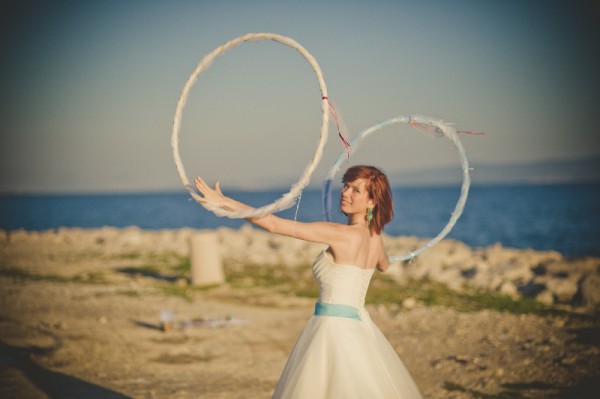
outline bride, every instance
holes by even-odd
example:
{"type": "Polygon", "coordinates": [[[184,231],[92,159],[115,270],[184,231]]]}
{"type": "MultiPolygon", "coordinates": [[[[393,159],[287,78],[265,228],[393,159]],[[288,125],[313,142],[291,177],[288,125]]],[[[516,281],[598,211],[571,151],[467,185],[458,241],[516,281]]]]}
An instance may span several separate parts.
{"type": "MultiPolygon", "coordinates": [[[[393,219],[393,205],[391,191],[387,177],[383,172],[373,166],[353,166],[346,171],[342,180],[344,184],[340,197],[340,209],[347,217],[347,224],[323,222],[302,223],[272,215],[246,219],[250,222],[270,232],[328,245],[327,249],[318,256],[313,265],[313,273],[320,287],[319,299],[315,306],[315,312],[298,338],[279,380],[273,398],[297,399],[356,398],[423,398],[409,373],[391,345],[371,320],[364,306],[364,300],[370,280],[375,269],[385,272],[389,264],[381,236],[382,228],[393,219]]],[[[199,201],[229,210],[240,211],[252,209],[250,206],[223,195],[218,181],[213,189],[197,176],[194,184],[203,197],[199,201]]]]}

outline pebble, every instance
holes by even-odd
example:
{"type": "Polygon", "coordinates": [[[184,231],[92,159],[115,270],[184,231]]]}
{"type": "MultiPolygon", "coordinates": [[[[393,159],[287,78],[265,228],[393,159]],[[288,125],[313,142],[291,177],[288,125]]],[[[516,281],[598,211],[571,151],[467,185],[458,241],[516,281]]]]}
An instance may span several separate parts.
{"type": "Polygon", "coordinates": [[[572,366],[576,364],[578,359],[575,357],[566,357],[562,359],[561,360],[561,364],[568,366],[572,366]]]}
{"type": "Polygon", "coordinates": [[[178,287],[184,288],[188,286],[188,282],[187,279],[183,278],[179,278],[176,283],[178,287]]]}
{"type": "Polygon", "coordinates": [[[413,309],[416,305],[417,302],[415,298],[411,297],[404,299],[402,303],[402,306],[407,309],[413,309]]]}
{"type": "Polygon", "coordinates": [[[69,327],[68,326],[65,322],[61,321],[56,321],[53,326],[55,330],[65,330],[69,327]]]}
{"type": "Polygon", "coordinates": [[[566,323],[566,319],[564,318],[557,318],[553,320],[553,326],[556,327],[560,328],[564,327],[566,323]]]}

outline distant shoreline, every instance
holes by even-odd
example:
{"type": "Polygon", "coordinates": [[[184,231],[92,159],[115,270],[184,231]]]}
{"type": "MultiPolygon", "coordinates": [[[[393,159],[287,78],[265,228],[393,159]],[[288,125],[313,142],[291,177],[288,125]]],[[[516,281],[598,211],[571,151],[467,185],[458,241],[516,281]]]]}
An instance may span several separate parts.
{"type": "MultiPolygon", "coordinates": [[[[560,185],[516,185],[472,186],[464,211],[449,236],[478,248],[489,246],[498,242],[506,247],[542,250],[556,250],[569,257],[600,256],[600,235],[598,231],[600,220],[596,205],[600,194],[600,184],[564,184],[560,185]]],[[[121,228],[133,226],[152,230],[186,228],[239,228],[247,222],[238,219],[218,218],[194,202],[187,192],[181,191],[153,193],[20,195],[0,196],[0,228],[11,232],[21,228],[32,231],[41,231],[63,227],[99,228],[106,226],[121,228]]],[[[402,187],[394,189],[395,217],[384,231],[391,236],[435,237],[447,223],[459,197],[460,190],[458,186],[402,187]]],[[[297,217],[300,222],[324,221],[323,198],[320,189],[306,189],[302,196],[297,217]]],[[[284,191],[242,191],[228,190],[228,194],[254,206],[262,206],[279,198],[284,191]]],[[[296,206],[277,214],[286,218],[295,218],[296,206]]],[[[334,204],[331,214],[334,221],[344,223],[343,218],[334,204]]]]}
{"type": "MultiPolygon", "coordinates": [[[[171,188],[167,189],[151,189],[129,190],[89,190],[79,191],[75,190],[51,191],[0,191],[0,198],[19,197],[75,197],[98,196],[132,196],[155,195],[179,195],[188,196],[187,191],[183,188],[171,188]]],[[[471,189],[482,188],[539,187],[552,187],[563,186],[567,187],[596,186],[600,186],[600,178],[589,180],[555,180],[480,182],[471,181],[471,189]]],[[[460,181],[454,182],[445,182],[425,184],[393,184],[393,190],[428,189],[439,189],[460,188],[460,181]]],[[[234,186],[227,189],[233,196],[237,193],[284,193],[289,191],[289,186],[284,186],[248,188],[234,186]]],[[[316,185],[310,185],[303,190],[306,192],[322,192],[321,187],[316,185]]]]}

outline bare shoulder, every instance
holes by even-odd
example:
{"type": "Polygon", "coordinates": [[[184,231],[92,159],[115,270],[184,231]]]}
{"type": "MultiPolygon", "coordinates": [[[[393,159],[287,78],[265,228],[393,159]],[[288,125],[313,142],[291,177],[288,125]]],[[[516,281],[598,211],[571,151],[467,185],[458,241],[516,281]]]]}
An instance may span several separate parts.
{"type": "Polygon", "coordinates": [[[366,229],[357,228],[357,226],[338,223],[332,222],[314,222],[309,224],[317,228],[322,228],[352,236],[364,237],[366,229]]]}
{"type": "Polygon", "coordinates": [[[365,242],[368,242],[370,235],[367,229],[361,228],[355,225],[336,224],[335,228],[336,228],[339,234],[340,241],[349,244],[353,246],[358,246],[365,242]]]}
{"type": "Polygon", "coordinates": [[[352,235],[358,233],[355,229],[348,225],[339,223],[331,222],[314,222],[310,223],[306,223],[308,227],[316,230],[324,231],[328,234],[352,235]]]}
{"type": "Polygon", "coordinates": [[[384,247],[384,244],[383,239],[381,235],[374,232],[372,233],[369,232],[369,236],[370,240],[369,241],[371,250],[376,250],[384,247]]]}

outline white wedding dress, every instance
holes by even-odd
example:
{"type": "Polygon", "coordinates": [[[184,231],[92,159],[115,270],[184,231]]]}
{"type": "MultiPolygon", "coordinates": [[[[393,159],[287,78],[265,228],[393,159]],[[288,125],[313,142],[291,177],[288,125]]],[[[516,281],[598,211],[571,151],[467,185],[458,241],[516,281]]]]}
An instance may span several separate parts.
{"type": "Polygon", "coordinates": [[[370,318],[364,306],[364,301],[370,280],[373,274],[373,269],[364,269],[354,265],[335,264],[329,254],[324,251],[318,256],[313,265],[313,273],[320,287],[319,306],[327,308],[338,315],[313,315],[299,337],[282,373],[274,394],[272,398],[291,399],[328,399],[423,398],[408,371],[390,344],[370,318]]]}

